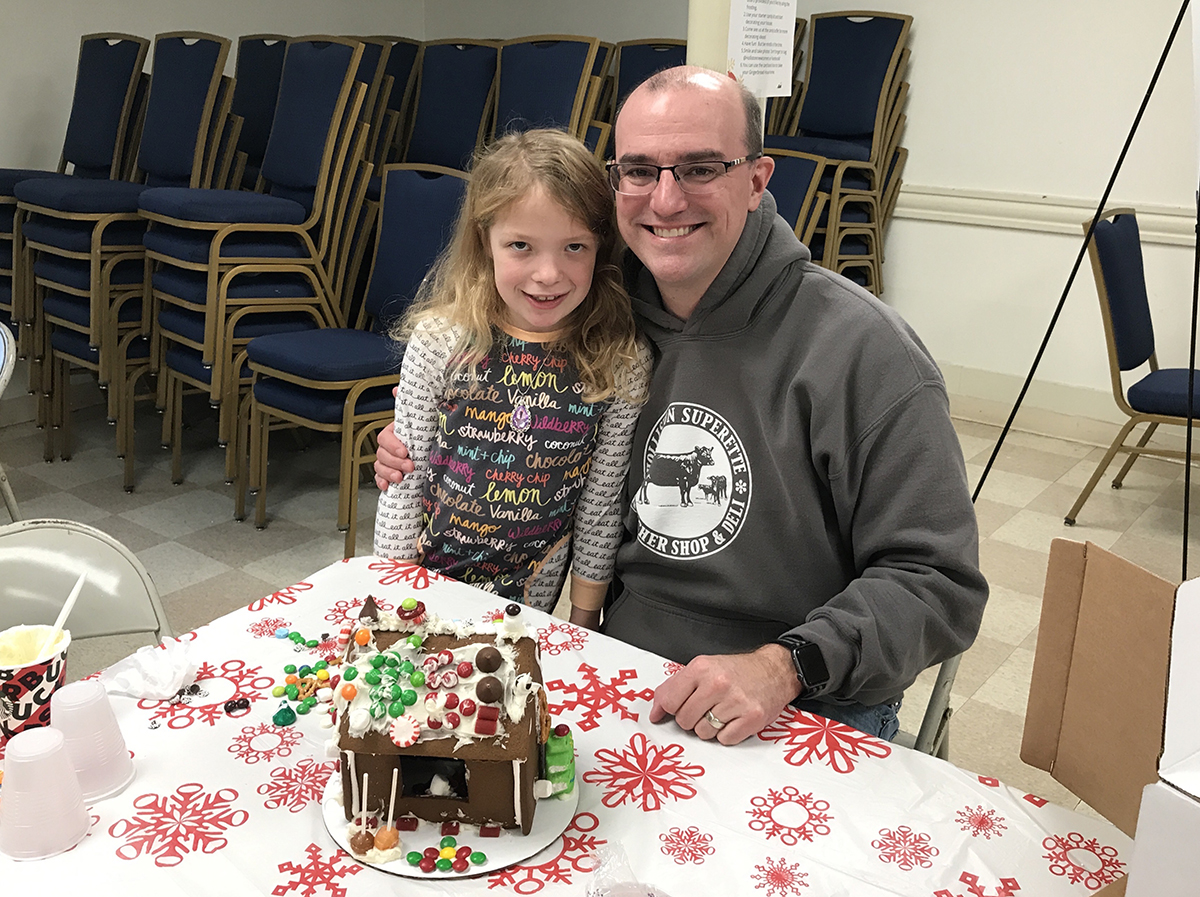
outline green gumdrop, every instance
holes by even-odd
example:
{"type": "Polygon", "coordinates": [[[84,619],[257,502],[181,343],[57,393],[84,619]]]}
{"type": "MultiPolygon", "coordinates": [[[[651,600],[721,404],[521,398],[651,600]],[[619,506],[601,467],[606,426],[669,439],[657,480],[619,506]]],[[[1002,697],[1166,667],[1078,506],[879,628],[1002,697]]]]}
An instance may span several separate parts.
{"type": "Polygon", "coordinates": [[[447,847],[457,847],[457,839],[453,836],[444,836],[439,843],[439,847],[443,849],[447,847]]]}
{"type": "Polygon", "coordinates": [[[402,701],[392,701],[388,707],[388,712],[390,716],[394,718],[403,715],[405,711],[405,706],[402,701]]]}
{"type": "Polygon", "coordinates": [[[410,675],[410,682],[415,687],[421,687],[426,682],[426,674],[420,670],[414,670],[410,675]]]}
{"type": "Polygon", "coordinates": [[[451,871],[452,867],[452,861],[447,858],[441,858],[436,861],[436,868],[440,871],[444,872],[451,871]]]}
{"type": "Polygon", "coordinates": [[[348,666],[344,672],[342,678],[347,681],[355,679],[358,674],[358,669],[354,666],[348,666]]]}
{"type": "Polygon", "coordinates": [[[422,852],[412,851],[406,855],[406,859],[409,864],[413,866],[418,866],[423,858],[422,852]]]}
{"type": "Polygon", "coordinates": [[[416,692],[410,689],[407,689],[402,692],[401,699],[406,706],[411,706],[416,703],[417,697],[416,692]]]}
{"type": "Polygon", "coordinates": [[[423,641],[420,635],[413,635],[409,636],[406,640],[409,645],[414,648],[419,648],[423,641]]]}
{"type": "Polygon", "coordinates": [[[297,700],[299,693],[298,685],[290,684],[285,687],[285,693],[288,698],[292,700],[297,700]]]}
{"type": "Polygon", "coordinates": [[[410,597],[403,600],[401,604],[402,609],[407,610],[414,610],[418,603],[415,598],[410,597]]]}
{"type": "Polygon", "coordinates": [[[296,714],[291,708],[286,705],[282,707],[273,715],[272,720],[275,725],[280,727],[292,725],[296,720],[296,714]]]}
{"type": "Polygon", "coordinates": [[[378,685],[382,681],[382,677],[378,670],[373,669],[367,671],[364,675],[365,680],[372,685],[378,685]]]}
{"type": "Polygon", "coordinates": [[[272,690],[272,695],[277,698],[284,696],[285,692],[284,686],[275,686],[272,690]]]}
{"type": "Polygon", "coordinates": [[[285,674],[293,674],[297,672],[297,667],[293,664],[289,664],[284,667],[285,674]]]}
{"type": "Polygon", "coordinates": [[[475,851],[470,854],[469,859],[470,862],[475,865],[481,865],[487,862],[486,854],[480,851],[475,851]]]}

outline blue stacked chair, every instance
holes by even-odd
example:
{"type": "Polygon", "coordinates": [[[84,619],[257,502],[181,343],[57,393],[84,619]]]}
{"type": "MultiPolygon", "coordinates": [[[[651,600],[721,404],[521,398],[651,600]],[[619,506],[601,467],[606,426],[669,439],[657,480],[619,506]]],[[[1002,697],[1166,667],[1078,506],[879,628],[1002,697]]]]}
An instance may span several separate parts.
{"type": "Polygon", "coordinates": [[[584,120],[585,102],[599,43],[596,38],[556,35],[544,35],[509,40],[501,44],[497,69],[497,93],[496,110],[491,134],[493,138],[510,132],[541,128],[556,128],[581,137],[591,120],[584,120]]]}
{"type": "Polygon", "coordinates": [[[466,174],[443,167],[402,164],[386,166],[378,237],[366,299],[355,329],[333,329],[259,337],[248,344],[247,354],[255,379],[251,394],[243,404],[241,426],[250,432],[238,440],[249,445],[249,470],[240,470],[236,517],[244,517],[246,487],[256,493],[256,527],[266,525],[266,481],[268,436],[272,425],[294,425],[341,434],[338,515],[338,528],[345,531],[345,557],[353,556],[356,536],[358,476],[361,465],[375,460],[372,452],[363,450],[371,437],[395,418],[391,391],[397,382],[404,349],[387,334],[409,306],[434,260],[448,241],[465,191],[466,174]]]}
{"type": "Polygon", "coordinates": [[[73,100],[60,160],[55,171],[23,169],[0,169],[0,321],[10,326],[18,337],[22,335],[17,325],[22,321],[32,326],[33,318],[26,284],[14,283],[13,237],[20,223],[13,220],[17,202],[14,192],[17,182],[37,177],[74,176],[88,178],[120,178],[123,172],[125,141],[134,112],[138,84],[150,41],[140,37],[113,33],[85,34],[81,39],[73,100]]]}
{"type": "Polygon", "coordinates": [[[235,86],[232,101],[232,112],[244,119],[236,149],[239,157],[230,183],[252,190],[256,187],[274,116],[288,37],[276,34],[259,34],[239,37],[236,57],[235,86]]]}
{"type": "Polygon", "coordinates": [[[373,150],[370,159],[377,169],[384,164],[399,159],[403,152],[402,142],[406,129],[408,115],[414,97],[418,71],[417,63],[421,42],[402,37],[387,37],[391,44],[385,68],[385,107],[379,133],[372,136],[373,150]]]}
{"type": "Polygon", "coordinates": [[[235,422],[237,393],[242,378],[232,359],[240,344],[262,333],[344,324],[337,264],[342,259],[341,222],[365,145],[365,128],[356,124],[366,88],[355,83],[363,46],[356,40],[320,36],[294,39],[288,45],[275,114],[261,172],[267,192],[170,188],[146,191],[141,197],[140,212],[151,225],[144,238],[148,279],[156,311],[152,360],[159,372],[159,403],[164,407],[163,440],[173,445],[173,480],[181,481],[179,433],[184,385],[206,392],[212,405],[221,409],[219,443],[227,445],[235,422]]]}
{"type": "Polygon", "coordinates": [[[776,202],[777,212],[790,225],[801,242],[809,241],[820,217],[826,197],[819,193],[819,185],[826,162],[824,157],[787,150],[770,149],[766,152],[775,162],[775,168],[770,180],[769,189],[776,202]]]}
{"type": "Polygon", "coordinates": [[[419,54],[419,79],[411,126],[406,142],[404,161],[466,170],[485,134],[489,119],[499,48],[496,42],[448,40],[424,43],[419,54]]]}
{"type": "MultiPolygon", "coordinates": [[[[142,294],[142,234],[145,227],[138,214],[138,199],[145,190],[160,185],[200,186],[212,155],[206,143],[230,43],[225,38],[197,33],[168,33],[155,38],[153,73],[138,148],[135,181],[72,178],[40,178],[21,181],[14,187],[22,220],[20,258],[36,254],[31,273],[40,310],[35,321],[35,347],[59,361],[42,365],[42,418],[47,424],[46,458],[54,458],[54,428],[69,425],[66,372],[71,363],[96,371],[101,384],[120,390],[125,379],[124,364],[147,353],[145,340],[122,342],[130,329],[146,334],[150,324],[142,294]]],[[[117,415],[124,402],[110,393],[110,415],[117,415]]],[[[71,456],[68,437],[61,449],[64,458],[71,456]]]]}
{"type": "Polygon", "coordinates": [[[686,41],[666,39],[648,39],[621,42],[617,44],[614,66],[614,76],[615,88],[612,95],[613,111],[634,88],[651,75],[659,71],[686,63],[686,41]]]}

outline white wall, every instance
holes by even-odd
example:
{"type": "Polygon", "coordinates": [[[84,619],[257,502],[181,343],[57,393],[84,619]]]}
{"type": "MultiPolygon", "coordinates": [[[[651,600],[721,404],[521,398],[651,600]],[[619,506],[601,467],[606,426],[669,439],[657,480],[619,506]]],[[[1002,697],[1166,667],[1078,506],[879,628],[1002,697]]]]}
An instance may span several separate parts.
{"type": "Polygon", "coordinates": [[[0,93],[0,165],[7,167],[53,168],[57,163],[69,114],[80,36],[92,32],[125,32],[151,38],[157,33],[182,30],[207,31],[235,40],[240,35],[257,33],[310,34],[394,34],[423,38],[424,0],[215,0],[192,2],[169,0],[3,0],[4,26],[0,30],[0,73],[4,81],[0,93]]]}
{"type": "Polygon", "coordinates": [[[688,0],[541,0],[429,0],[425,10],[426,39],[453,37],[486,38],[502,39],[535,34],[585,34],[610,42],[647,38],[687,38],[688,0]]]}

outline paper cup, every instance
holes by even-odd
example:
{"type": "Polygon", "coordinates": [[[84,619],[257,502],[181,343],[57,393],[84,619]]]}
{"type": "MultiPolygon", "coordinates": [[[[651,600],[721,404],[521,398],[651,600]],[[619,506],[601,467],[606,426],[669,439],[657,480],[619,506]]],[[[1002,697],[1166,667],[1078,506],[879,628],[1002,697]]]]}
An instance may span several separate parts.
{"type": "Polygon", "coordinates": [[[90,825],[77,778],[66,750],[63,733],[52,727],[29,728],[10,740],[6,752],[3,798],[0,802],[0,851],[18,860],[36,860],[59,854],[78,844],[87,833],[90,825]]]}
{"type": "Polygon", "coordinates": [[[0,756],[5,751],[7,741],[27,728],[50,725],[52,693],[64,682],[66,655],[70,640],[70,631],[64,631],[53,648],[53,653],[39,659],[34,656],[52,627],[46,625],[32,626],[15,626],[0,633],[0,741],[0,756]]]}
{"type": "Polygon", "coordinates": [[[88,803],[115,795],[124,789],[134,778],[135,770],[105,689],[97,679],[66,684],[55,691],[51,701],[52,725],[63,733],[67,752],[78,778],[84,801],[88,803]]]}

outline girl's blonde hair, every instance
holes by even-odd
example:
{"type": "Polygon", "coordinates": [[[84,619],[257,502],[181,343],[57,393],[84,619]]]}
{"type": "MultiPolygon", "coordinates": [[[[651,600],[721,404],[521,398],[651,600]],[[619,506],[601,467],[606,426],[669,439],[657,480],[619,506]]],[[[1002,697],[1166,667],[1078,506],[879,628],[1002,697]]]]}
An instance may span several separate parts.
{"type": "Polygon", "coordinates": [[[455,354],[452,373],[475,369],[494,345],[494,330],[505,317],[505,306],[495,286],[493,263],[488,250],[489,231],[499,216],[511,203],[523,199],[539,188],[597,236],[596,267],[588,296],[564,321],[564,333],[551,348],[568,356],[578,369],[586,402],[601,401],[616,395],[635,403],[644,397],[630,395],[630,374],[637,359],[637,340],[630,300],[624,289],[618,259],[620,249],[611,190],[599,164],[581,142],[562,131],[543,129],[506,135],[477,154],[452,240],[436,261],[395,335],[404,341],[423,320],[463,330],[455,354]]]}

